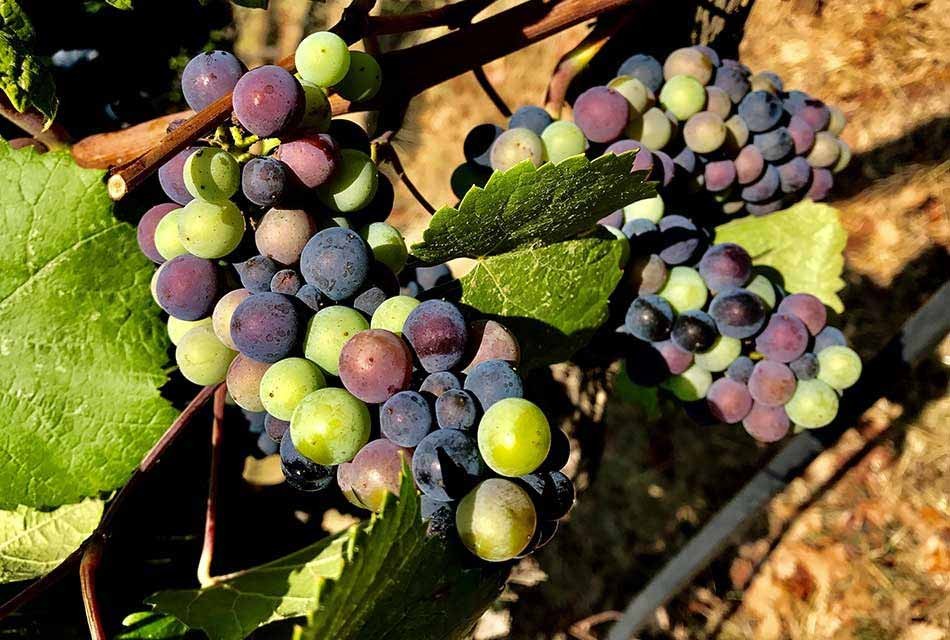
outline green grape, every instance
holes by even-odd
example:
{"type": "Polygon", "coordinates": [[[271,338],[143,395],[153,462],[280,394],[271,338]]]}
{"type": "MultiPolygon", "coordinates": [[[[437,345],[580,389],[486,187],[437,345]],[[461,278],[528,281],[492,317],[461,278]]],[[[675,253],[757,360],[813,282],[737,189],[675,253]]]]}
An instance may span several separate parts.
{"type": "Polygon", "coordinates": [[[324,89],[315,84],[302,80],[300,82],[304,93],[305,101],[305,107],[300,126],[305,130],[313,132],[328,132],[332,117],[331,105],[324,89]]]}
{"type": "Polygon", "coordinates": [[[178,227],[180,218],[183,210],[179,208],[168,213],[160,220],[155,229],[154,241],[156,249],[161,256],[166,260],[170,260],[175,257],[188,253],[188,251],[183,245],[180,240],[178,227]]]}
{"type": "Polygon", "coordinates": [[[360,231],[360,235],[370,247],[376,260],[380,262],[397,274],[404,268],[408,257],[408,252],[404,238],[397,228],[384,222],[374,222],[365,227],[360,231]]]}
{"type": "Polygon", "coordinates": [[[652,91],[639,79],[628,76],[618,76],[610,81],[607,86],[613,89],[625,97],[630,105],[631,109],[630,117],[632,118],[642,114],[654,105],[655,101],[655,97],[652,91]]]}
{"type": "Polygon", "coordinates": [[[219,148],[213,147],[199,149],[192,153],[185,162],[183,173],[185,187],[193,197],[207,202],[222,203],[232,197],[240,186],[241,180],[241,171],[237,162],[231,154],[219,148]]]}
{"type": "Polygon", "coordinates": [[[242,288],[230,291],[222,297],[216,304],[212,312],[212,327],[218,339],[230,349],[237,350],[237,347],[232,338],[230,328],[231,322],[231,318],[238,305],[251,295],[250,291],[242,288]]]}
{"type": "Polygon", "coordinates": [[[318,464],[330,466],[350,461],[370,438],[371,418],[367,406],[344,389],[331,387],[317,390],[304,397],[298,404],[291,417],[290,432],[293,444],[300,454],[318,464]]]}
{"type": "Polygon", "coordinates": [[[200,258],[211,259],[224,257],[240,245],[245,229],[245,220],[243,215],[234,203],[227,201],[217,204],[204,201],[196,198],[183,208],[178,221],[178,231],[181,242],[188,252],[200,258]]]}
{"type": "Polygon", "coordinates": [[[720,336],[709,351],[702,353],[698,353],[694,355],[694,362],[705,370],[712,372],[718,372],[725,371],[734,360],[741,354],[742,346],[741,341],[735,338],[724,336],[720,336]]]}
{"type": "Polygon", "coordinates": [[[182,320],[173,316],[169,316],[167,323],[167,332],[172,344],[177,346],[184,334],[194,327],[200,326],[211,325],[211,317],[205,318],[194,321],[182,320]]]}
{"type": "Polygon", "coordinates": [[[819,365],[818,379],[824,382],[835,389],[842,390],[854,385],[860,377],[862,369],[862,362],[857,353],[849,347],[840,345],[833,345],[823,349],[817,354],[819,365]]]}
{"type": "Polygon", "coordinates": [[[562,120],[553,122],[545,128],[541,134],[544,151],[544,159],[556,164],[569,157],[584,153],[587,147],[587,140],[580,128],[572,122],[562,120]]]}
{"type": "Polygon", "coordinates": [[[200,385],[208,385],[220,383],[225,380],[229,366],[237,353],[221,343],[210,326],[203,325],[189,330],[180,340],[175,353],[176,361],[183,376],[192,383],[200,385]]]}
{"type": "Polygon", "coordinates": [[[374,329],[384,329],[402,337],[402,330],[406,319],[413,309],[419,305],[420,301],[409,296],[399,295],[388,299],[381,303],[372,316],[370,326],[374,329]]]}
{"type": "Polygon", "coordinates": [[[659,99],[661,105],[675,116],[679,121],[684,121],[704,108],[706,100],[706,92],[704,86],[692,76],[678,75],[669,79],[661,89],[659,99]]]}
{"type": "Polygon", "coordinates": [[[632,117],[625,131],[626,135],[631,139],[638,140],[647,148],[653,150],[660,150],[668,144],[673,134],[673,124],[667,116],[661,109],[654,107],[644,112],[642,116],[632,117]]]}
{"type": "Polygon", "coordinates": [[[537,523],[537,513],[528,493],[512,481],[499,478],[491,478],[481,482],[459,502],[455,517],[456,527],[463,544],[475,555],[483,560],[491,562],[502,562],[516,557],[528,546],[534,534],[537,523]]]}
{"type": "Polygon", "coordinates": [[[305,38],[298,46],[295,52],[295,67],[303,80],[324,88],[335,85],[344,79],[350,67],[351,56],[345,41],[334,33],[325,31],[311,34],[305,38]]]}
{"type": "Polygon", "coordinates": [[[682,266],[676,266],[671,269],[666,283],[658,294],[669,302],[677,314],[690,310],[702,309],[707,301],[708,290],[700,274],[693,268],[682,266]]]}
{"type": "Polygon", "coordinates": [[[150,292],[154,302],[160,306],[157,296],[157,290],[156,288],[159,275],[162,269],[165,265],[165,263],[161,263],[158,267],[153,274],[150,281],[150,292]]]}
{"type": "Polygon", "coordinates": [[[626,223],[636,219],[646,219],[656,224],[663,217],[665,210],[665,204],[661,195],[659,194],[653,197],[642,199],[629,204],[623,207],[624,221],[626,223]]]}
{"type": "Polygon", "coordinates": [[[551,429],[546,417],[539,407],[530,401],[520,398],[505,398],[492,404],[483,416],[478,426],[477,438],[479,450],[486,464],[495,472],[504,476],[516,477],[534,472],[547,456],[551,443],[551,429]]]}
{"type": "Polygon", "coordinates": [[[777,301],[775,288],[771,281],[764,275],[758,274],[744,287],[749,291],[759,296],[763,301],[768,309],[773,309],[777,301]]]}
{"type": "Polygon", "coordinates": [[[838,411],[839,401],[838,396],[834,389],[820,379],[798,381],[794,394],[784,407],[789,418],[796,424],[805,428],[819,428],[827,425],[833,420],[838,411]]]}
{"type": "Polygon", "coordinates": [[[712,374],[708,371],[695,363],[684,372],[668,379],[662,386],[670,391],[676,397],[685,402],[703,399],[712,383],[712,374]]]}
{"type": "Polygon", "coordinates": [[[354,50],[350,55],[350,63],[345,77],[334,87],[341,96],[353,102],[359,102],[372,99],[378,92],[382,83],[382,75],[380,66],[374,57],[366,53],[354,50]]]}
{"type": "Polygon", "coordinates": [[[275,418],[286,421],[290,420],[297,406],[303,398],[313,392],[326,386],[326,380],[319,366],[306,359],[292,356],[274,363],[263,376],[260,383],[260,399],[264,409],[275,418]]]}
{"type": "Polygon", "coordinates": [[[331,306],[321,310],[313,316],[309,322],[304,341],[304,351],[306,358],[316,363],[326,372],[335,376],[339,375],[339,357],[345,343],[354,335],[370,327],[362,314],[354,309],[343,306],[331,306]]]}
{"type": "Polygon", "coordinates": [[[355,149],[343,149],[340,154],[340,165],[330,179],[318,188],[317,193],[321,201],[335,211],[345,213],[356,211],[366,206],[374,198],[378,184],[378,169],[369,156],[355,149]]]}

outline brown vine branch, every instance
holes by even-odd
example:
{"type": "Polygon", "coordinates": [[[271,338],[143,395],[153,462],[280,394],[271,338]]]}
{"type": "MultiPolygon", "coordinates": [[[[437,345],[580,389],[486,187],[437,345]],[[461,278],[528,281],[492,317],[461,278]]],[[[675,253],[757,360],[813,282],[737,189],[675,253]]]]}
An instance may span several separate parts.
{"type": "Polygon", "coordinates": [[[409,14],[399,15],[370,16],[368,20],[368,29],[370,34],[377,35],[397,34],[444,26],[451,28],[458,28],[470,22],[476,15],[497,0],[464,0],[433,9],[409,14]]]}
{"type": "Polygon", "coordinates": [[[168,125],[175,121],[192,117],[194,113],[191,109],[164,116],[117,131],[91,135],[77,142],[71,149],[73,157],[80,166],[88,168],[106,168],[127,163],[142,155],[166,136],[168,125]]]}
{"type": "Polygon", "coordinates": [[[0,115],[25,132],[51,149],[66,147],[71,141],[71,137],[62,125],[54,122],[48,129],[44,129],[46,118],[32,107],[21,113],[12,105],[6,96],[0,93],[0,115]]]}
{"type": "Polygon", "coordinates": [[[68,574],[80,563],[88,546],[93,542],[107,539],[111,531],[111,525],[122,506],[154,468],[162,455],[181,435],[197,413],[206,403],[220,385],[211,385],[205,387],[197,394],[143,459],[126,484],[118,492],[95,530],[86,541],[54,569],[32,583],[22,591],[0,606],[0,621],[47,590],[68,574]]]}
{"type": "Polygon", "coordinates": [[[79,571],[81,590],[84,607],[90,634],[91,640],[108,640],[102,619],[99,602],[96,590],[96,574],[100,564],[104,546],[103,541],[99,536],[93,536],[88,543],[82,556],[79,571]]]}
{"type": "Polygon", "coordinates": [[[512,112],[490,81],[485,73],[484,68],[480,66],[473,69],[473,73],[483,91],[503,117],[507,118],[511,116],[512,112]]]}
{"type": "Polygon", "coordinates": [[[391,141],[393,131],[389,131],[373,142],[372,152],[377,165],[387,162],[391,165],[397,176],[417,202],[432,216],[436,211],[434,207],[410,179],[391,141]]]}
{"type": "Polygon", "coordinates": [[[225,401],[227,393],[227,388],[223,384],[215,391],[213,405],[213,418],[211,434],[211,454],[208,495],[206,509],[203,546],[197,569],[197,576],[199,583],[204,587],[214,582],[211,572],[216,536],[217,504],[224,424],[225,401]]]}

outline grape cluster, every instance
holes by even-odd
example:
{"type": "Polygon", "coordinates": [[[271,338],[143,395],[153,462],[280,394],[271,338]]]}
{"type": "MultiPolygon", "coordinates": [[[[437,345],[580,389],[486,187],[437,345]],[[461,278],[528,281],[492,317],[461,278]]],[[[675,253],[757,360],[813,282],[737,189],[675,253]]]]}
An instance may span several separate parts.
{"type": "Polygon", "coordinates": [[[710,245],[706,234],[683,216],[666,216],[656,225],[647,219],[635,219],[623,227],[631,242],[631,257],[626,274],[633,296],[619,332],[632,337],[626,355],[626,369],[634,383],[661,386],[695,412],[729,424],[742,423],[747,432],[759,441],[772,442],[782,438],[794,424],[804,429],[827,426],[838,413],[839,393],[856,382],[861,372],[861,361],[838,329],[826,325],[826,309],[822,302],[810,294],[785,294],[763,273],[756,273],[750,255],[739,245],[728,243],[710,245]]]}
{"type": "Polygon", "coordinates": [[[161,168],[160,183],[171,202],[151,207],[138,224],[141,251],[159,265],[151,284],[154,299],[165,312],[179,370],[186,379],[201,386],[225,382],[231,399],[248,415],[262,453],[278,453],[287,484],[306,493],[324,490],[335,481],[348,500],[358,507],[378,512],[387,493],[398,493],[404,463],[410,466],[432,534],[455,532],[476,556],[500,562],[532,551],[548,541],[573,502],[573,483],[559,471],[567,461],[568,441],[523,394],[517,340],[503,325],[493,321],[468,321],[454,304],[436,299],[419,301],[419,294],[452,279],[446,265],[405,269],[409,252],[399,231],[384,221],[392,207],[392,189],[366,154],[366,134],[355,124],[331,120],[326,87],[352,100],[370,99],[379,88],[379,67],[368,55],[350,51],[336,35],[321,32],[305,38],[295,54],[299,78],[273,65],[246,72],[234,55],[218,51],[199,55],[186,66],[182,82],[188,104],[200,110],[233,91],[234,118],[244,138],[274,138],[270,155],[238,156],[216,145],[188,148],[161,168]]]}

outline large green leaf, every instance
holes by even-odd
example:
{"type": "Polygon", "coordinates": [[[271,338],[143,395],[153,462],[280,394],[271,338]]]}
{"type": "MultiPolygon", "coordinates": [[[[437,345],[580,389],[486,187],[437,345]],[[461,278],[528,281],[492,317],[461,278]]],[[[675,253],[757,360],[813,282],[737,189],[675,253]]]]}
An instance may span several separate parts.
{"type": "Polygon", "coordinates": [[[101,171],[79,169],[67,151],[38,154],[30,148],[15,151],[0,139],[0,305],[0,459],[0,508],[58,506],[119,487],[174,418],[176,413],[158,391],[165,379],[167,338],[148,289],[153,268],[138,250],[133,227],[114,218],[101,171]]]}
{"type": "Polygon", "coordinates": [[[474,187],[463,198],[458,208],[444,207],[433,216],[422,242],[413,246],[413,254],[426,262],[440,262],[459,257],[483,257],[521,248],[542,246],[573,237],[588,230],[601,218],[624,205],[655,194],[653,183],[644,183],[645,172],[631,173],[634,151],[619,155],[607,154],[592,161],[581,155],[569,158],[558,164],[548,163],[537,169],[527,160],[504,172],[495,172],[484,188],[474,187]]]}
{"type": "Polygon", "coordinates": [[[806,200],[787,209],[762,217],[749,216],[726,223],[716,229],[715,242],[731,242],[743,246],[753,257],[754,264],[774,268],[784,280],[783,287],[791,293],[811,293],[840,313],[845,309],[837,293],[846,285],[841,277],[844,264],[843,252],[848,236],[841,224],[837,210],[830,206],[806,200]]]}
{"type": "Polygon", "coordinates": [[[0,0],[0,31],[4,31],[10,34],[24,42],[30,42],[34,36],[34,30],[31,22],[16,0],[0,0]]]}
{"type": "Polygon", "coordinates": [[[481,259],[468,274],[461,279],[463,303],[476,309],[483,315],[496,318],[515,333],[522,347],[523,365],[529,368],[565,360],[586,343],[597,328],[608,318],[608,299],[622,276],[620,263],[624,245],[605,232],[586,238],[566,241],[535,249],[526,249],[481,259]]]}
{"type": "Polygon", "coordinates": [[[81,544],[95,530],[103,511],[103,501],[96,499],[88,499],[76,504],[65,505],[50,511],[41,511],[23,506],[7,511],[0,511],[0,583],[11,582],[36,578],[48,572],[59,564],[81,544]]]}

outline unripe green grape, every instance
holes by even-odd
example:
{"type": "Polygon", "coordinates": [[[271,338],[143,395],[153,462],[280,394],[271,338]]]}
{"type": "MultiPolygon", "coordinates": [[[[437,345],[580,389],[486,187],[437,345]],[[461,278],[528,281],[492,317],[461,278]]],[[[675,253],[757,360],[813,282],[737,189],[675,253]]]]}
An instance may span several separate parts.
{"type": "Polygon", "coordinates": [[[636,219],[646,219],[656,224],[663,217],[665,210],[665,204],[661,195],[657,194],[656,196],[639,200],[629,204],[623,207],[624,221],[626,223],[636,219]]]}
{"type": "Polygon", "coordinates": [[[831,169],[833,173],[839,173],[845,169],[850,163],[852,156],[852,152],[850,146],[843,140],[837,138],[837,143],[839,147],[839,152],[837,161],[831,169]]]}
{"type": "Polygon", "coordinates": [[[819,363],[818,379],[838,390],[843,390],[855,384],[861,375],[862,367],[861,359],[855,351],[846,346],[834,345],[822,349],[817,355],[819,363]]]}
{"type": "Polygon", "coordinates": [[[300,83],[304,92],[305,102],[304,112],[301,121],[300,128],[307,131],[316,132],[326,132],[329,128],[332,118],[332,109],[324,88],[301,79],[300,83]]]}
{"type": "Polygon", "coordinates": [[[326,379],[318,366],[305,358],[292,357],[273,363],[262,378],[260,385],[260,398],[264,409],[277,419],[289,421],[301,400],[311,393],[326,386],[326,379]]]}
{"type": "Polygon", "coordinates": [[[625,97],[630,105],[631,109],[630,118],[641,115],[655,104],[655,97],[652,91],[639,79],[628,76],[618,76],[610,81],[606,86],[613,89],[625,97]]]}
{"type": "Polygon", "coordinates": [[[179,208],[168,213],[160,220],[155,229],[154,242],[157,251],[166,261],[189,252],[183,245],[179,236],[179,220],[183,210],[179,208]]]}
{"type": "Polygon", "coordinates": [[[659,100],[662,106],[668,110],[680,121],[684,121],[704,108],[706,100],[706,92],[704,86],[692,76],[678,75],[669,79],[661,90],[659,100]]]}
{"type": "Polygon", "coordinates": [[[744,120],[737,113],[725,121],[725,126],[727,130],[726,137],[726,145],[729,149],[737,152],[748,143],[750,133],[744,120]]]}
{"type": "Polygon", "coordinates": [[[196,198],[183,208],[178,220],[178,233],[182,244],[188,252],[200,258],[212,259],[224,257],[239,246],[245,230],[245,220],[243,215],[234,203],[227,201],[217,204],[204,201],[196,198]]]}
{"type": "Polygon", "coordinates": [[[406,320],[412,310],[420,304],[419,300],[409,296],[400,295],[385,300],[375,311],[371,319],[370,327],[374,329],[384,329],[402,337],[402,330],[406,320]]]}
{"type": "Polygon", "coordinates": [[[836,137],[825,131],[817,132],[812,148],[805,158],[812,167],[822,168],[833,167],[839,159],[839,155],[841,148],[836,137]]]}
{"type": "Polygon", "coordinates": [[[241,171],[239,165],[231,154],[219,148],[209,147],[199,149],[192,153],[185,162],[183,173],[185,187],[193,197],[207,202],[222,203],[232,197],[240,186],[241,178],[241,171]]]}
{"type": "Polygon", "coordinates": [[[569,157],[584,153],[587,147],[587,140],[580,128],[572,122],[562,120],[553,122],[545,128],[541,134],[544,150],[544,159],[556,164],[569,157]]]}
{"type": "Polygon", "coordinates": [[[328,181],[318,188],[317,193],[321,201],[335,211],[345,213],[356,211],[366,206],[375,196],[378,184],[378,169],[369,156],[355,149],[343,149],[340,154],[340,165],[328,181]]]}
{"type": "Polygon", "coordinates": [[[218,339],[230,349],[237,350],[237,347],[232,338],[230,330],[231,318],[238,305],[251,295],[250,291],[242,288],[230,291],[219,299],[212,312],[212,327],[218,339]]]}
{"type": "Polygon", "coordinates": [[[408,257],[408,252],[404,238],[398,229],[385,222],[375,222],[368,225],[361,230],[360,235],[367,243],[371,249],[375,259],[397,274],[404,268],[408,257]]]}
{"type": "Polygon", "coordinates": [[[832,105],[828,105],[829,115],[829,121],[827,129],[832,135],[839,136],[846,124],[847,120],[842,110],[836,106],[832,105]]]}
{"type": "Polygon", "coordinates": [[[789,418],[796,424],[807,429],[823,427],[830,423],[837,414],[839,403],[838,395],[833,388],[821,380],[814,379],[798,381],[794,395],[784,407],[789,418]]]}
{"type": "Polygon", "coordinates": [[[546,417],[539,407],[530,401],[520,398],[504,398],[491,405],[483,416],[479,424],[477,437],[479,450],[485,462],[492,470],[501,475],[515,477],[531,473],[537,469],[546,458],[551,444],[551,429],[546,417]]]}
{"type": "Polygon", "coordinates": [[[480,483],[459,502],[455,518],[457,530],[464,545],[474,554],[485,561],[500,562],[514,558],[528,546],[534,534],[537,523],[537,513],[528,493],[512,481],[499,478],[491,478],[480,483]]]}
{"type": "Polygon", "coordinates": [[[530,160],[535,167],[539,166],[543,163],[544,149],[543,140],[532,130],[521,127],[516,127],[501,134],[492,145],[490,153],[490,161],[492,169],[499,171],[506,171],[525,160],[530,160]]]}
{"type": "Polygon", "coordinates": [[[673,124],[667,116],[660,108],[652,107],[640,116],[631,119],[625,131],[628,137],[639,141],[647,148],[653,150],[659,150],[666,146],[673,135],[673,124]]]}
{"type": "Polygon", "coordinates": [[[335,376],[339,375],[339,357],[343,347],[350,338],[360,332],[369,328],[367,321],[361,313],[349,307],[339,305],[325,308],[316,313],[309,322],[304,342],[304,351],[306,358],[314,362],[326,372],[335,376]]]}
{"type": "Polygon", "coordinates": [[[237,354],[219,341],[210,326],[204,325],[192,329],[182,336],[175,353],[176,361],[183,376],[192,383],[200,385],[208,385],[220,383],[225,380],[229,365],[237,354]]]}
{"type": "Polygon", "coordinates": [[[773,309],[777,301],[775,288],[772,282],[765,276],[760,274],[756,276],[744,287],[749,291],[759,296],[763,301],[768,309],[773,309]]]}
{"type": "Polygon", "coordinates": [[[729,366],[741,353],[742,345],[740,340],[726,336],[720,336],[709,351],[702,353],[695,353],[693,362],[710,372],[718,372],[725,371],[729,366]]]}
{"type": "Polygon", "coordinates": [[[211,318],[209,317],[193,321],[183,320],[170,315],[167,322],[167,332],[172,344],[177,346],[184,334],[194,327],[200,326],[211,325],[211,318]]]}
{"type": "Polygon", "coordinates": [[[374,57],[366,53],[354,50],[350,55],[350,63],[345,77],[334,88],[344,98],[353,102],[359,102],[372,99],[378,92],[382,83],[382,74],[380,66],[374,57]]]}
{"type": "Polygon", "coordinates": [[[703,308],[708,298],[708,290],[700,274],[693,268],[682,266],[676,266],[671,269],[665,285],[657,294],[667,300],[677,314],[692,310],[703,308]]]}
{"type": "Polygon", "coordinates": [[[712,376],[709,371],[694,363],[684,372],[669,379],[661,385],[670,391],[677,398],[685,402],[703,399],[712,383],[712,376]]]}
{"type": "Polygon", "coordinates": [[[158,267],[153,274],[150,281],[150,292],[154,302],[158,305],[161,306],[158,300],[157,295],[157,291],[156,287],[158,278],[162,268],[164,267],[166,263],[161,263],[158,267]]]}
{"type": "Polygon", "coordinates": [[[325,88],[335,85],[344,79],[349,69],[351,56],[345,41],[334,33],[325,31],[311,34],[305,38],[298,46],[295,52],[295,67],[303,80],[325,88]]]}
{"type": "Polygon", "coordinates": [[[301,455],[319,464],[330,466],[350,461],[370,438],[371,420],[367,406],[344,389],[338,388],[323,388],[309,394],[300,401],[291,417],[290,434],[294,445],[301,455]]]}

